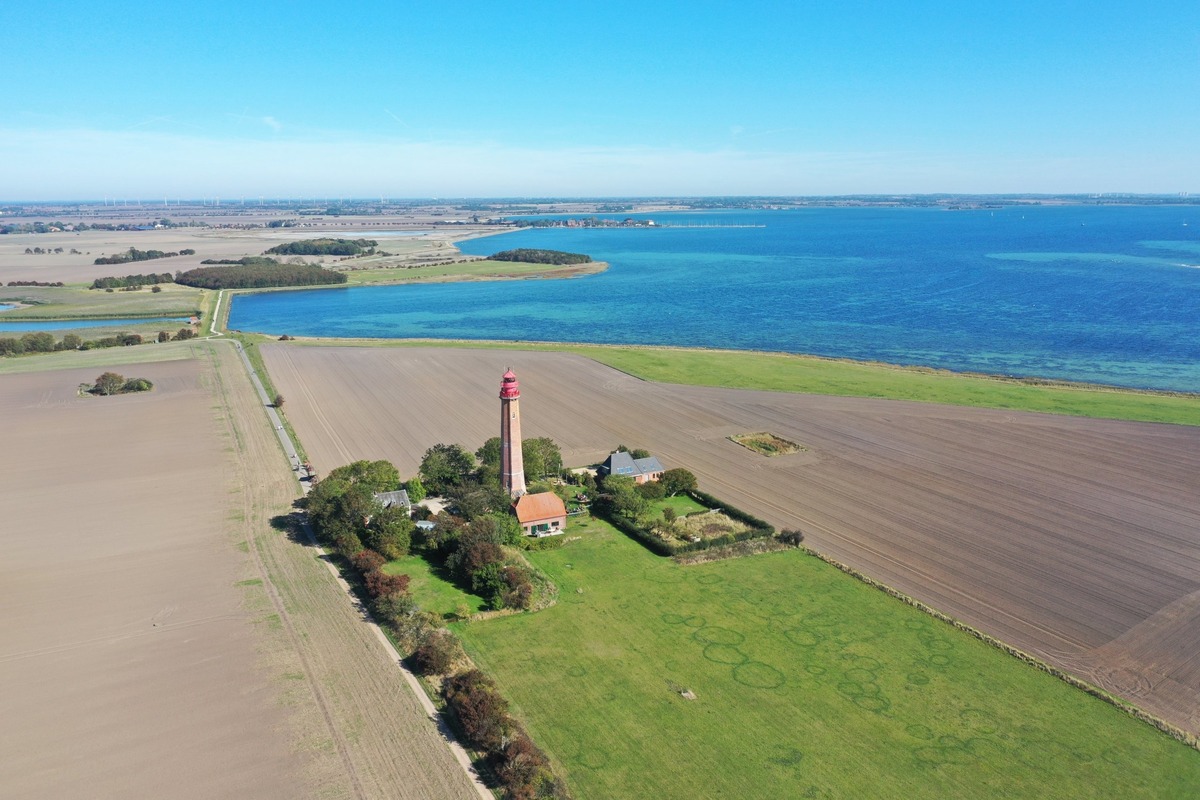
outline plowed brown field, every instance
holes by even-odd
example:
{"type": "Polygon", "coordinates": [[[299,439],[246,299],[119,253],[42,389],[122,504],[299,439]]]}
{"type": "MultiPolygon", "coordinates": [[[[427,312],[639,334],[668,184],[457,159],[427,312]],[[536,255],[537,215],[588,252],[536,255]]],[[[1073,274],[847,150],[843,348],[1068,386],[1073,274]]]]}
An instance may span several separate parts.
{"type": "Polygon", "coordinates": [[[555,438],[570,466],[596,462],[618,443],[649,448],[669,467],[684,466],[696,473],[703,488],[782,527],[803,528],[809,544],[916,598],[1116,693],[1179,726],[1200,734],[1200,454],[1200,429],[865,399],[796,395],[647,383],[574,355],[490,350],[269,347],[263,351],[276,387],[288,398],[287,413],[319,472],[359,458],[387,458],[412,475],[425,449],[436,442],[457,442],[472,450],[498,431],[498,378],[511,365],[521,381],[523,433],[555,438]],[[728,441],[728,435],[765,429],[809,448],[804,452],[768,459],[728,441]]]}
{"type": "Polygon", "coordinates": [[[117,367],[118,372],[152,379],[153,393],[105,398],[79,398],[75,389],[108,366],[0,376],[0,475],[3,479],[0,535],[0,795],[32,798],[101,797],[345,797],[448,798],[477,796],[436,728],[315,552],[271,528],[269,519],[289,511],[299,488],[231,344],[194,344],[194,359],[117,367]]]}

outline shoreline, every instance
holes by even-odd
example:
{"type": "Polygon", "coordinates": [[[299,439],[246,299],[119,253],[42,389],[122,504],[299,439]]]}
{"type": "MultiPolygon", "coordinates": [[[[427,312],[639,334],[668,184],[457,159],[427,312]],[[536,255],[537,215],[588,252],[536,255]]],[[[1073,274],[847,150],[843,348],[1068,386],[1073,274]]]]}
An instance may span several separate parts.
{"type": "MultiPolygon", "coordinates": [[[[813,354],[778,351],[649,344],[620,344],[589,342],[500,340],[490,339],[444,339],[417,337],[321,337],[300,335],[288,340],[304,346],[452,347],[466,349],[516,349],[538,351],[559,351],[575,349],[601,349],[619,351],[668,352],[686,354],[703,354],[733,356],[745,355],[833,364],[853,367],[870,368],[935,377],[976,379],[1036,388],[1115,393],[1200,400],[1200,391],[1193,392],[1130,387],[1118,385],[1033,376],[1018,376],[955,370],[916,364],[906,364],[813,354]]],[[[269,337],[273,335],[246,331],[238,331],[269,337]]]]}

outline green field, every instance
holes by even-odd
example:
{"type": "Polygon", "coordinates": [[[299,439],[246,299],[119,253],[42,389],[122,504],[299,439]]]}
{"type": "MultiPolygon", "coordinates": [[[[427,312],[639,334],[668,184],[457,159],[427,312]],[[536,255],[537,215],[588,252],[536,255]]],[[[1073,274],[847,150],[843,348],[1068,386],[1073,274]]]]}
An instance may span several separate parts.
{"type": "Polygon", "coordinates": [[[449,618],[455,615],[460,606],[466,606],[472,615],[484,609],[485,603],[482,598],[463,591],[443,577],[439,577],[437,570],[421,556],[411,555],[390,562],[382,568],[385,573],[394,575],[405,574],[410,578],[409,591],[422,609],[449,618]]]}
{"type": "Polygon", "coordinates": [[[571,531],[585,537],[556,550],[528,554],[561,588],[559,605],[544,611],[455,626],[474,660],[497,680],[513,708],[580,798],[915,798],[1036,797],[1191,798],[1200,784],[1200,753],[1095,699],[796,550],[689,567],[658,558],[597,520],[571,531]],[[683,699],[681,689],[694,691],[696,700],[683,699]]]}
{"type": "Polygon", "coordinates": [[[154,293],[147,287],[135,292],[92,290],[77,286],[55,287],[0,287],[0,301],[11,300],[35,304],[28,307],[4,312],[3,319],[14,321],[23,320],[74,319],[117,317],[161,317],[193,315],[207,305],[204,290],[173,284],[161,284],[162,292],[154,293]]]}
{"type": "Polygon", "coordinates": [[[85,351],[64,351],[11,358],[0,358],[0,375],[84,368],[102,369],[111,366],[189,359],[200,357],[207,352],[210,346],[207,341],[193,340],[185,342],[149,343],[134,346],[105,348],[85,351]]]}
{"type": "Polygon", "coordinates": [[[583,265],[554,265],[482,260],[449,264],[402,268],[390,268],[343,270],[350,284],[392,284],[396,283],[543,277],[556,277],[602,271],[608,265],[594,262],[583,265]]]}

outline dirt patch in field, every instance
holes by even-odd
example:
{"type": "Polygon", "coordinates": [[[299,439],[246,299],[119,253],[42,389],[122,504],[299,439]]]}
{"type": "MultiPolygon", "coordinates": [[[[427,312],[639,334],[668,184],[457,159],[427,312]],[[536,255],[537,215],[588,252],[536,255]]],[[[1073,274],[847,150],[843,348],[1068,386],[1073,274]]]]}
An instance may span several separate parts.
{"type": "Polygon", "coordinates": [[[618,442],[651,449],[668,468],[683,465],[697,474],[702,488],[778,526],[805,530],[807,543],[955,617],[1101,685],[1180,726],[1200,733],[1200,684],[1195,637],[1171,632],[1200,630],[1200,603],[1190,601],[1200,584],[1200,429],[867,399],[782,394],[647,383],[571,354],[444,349],[308,348],[274,345],[263,348],[276,385],[289,399],[287,412],[320,472],[359,458],[390,458],[405,476],[413,474],[425,449],[436,442],[457,442],[473,450],[496,433],[499,377],[511,365],[522,382],[523,433],[555,438],[568,465],[595,463],[618,442]],[[806,453],[768,461],[727,439],[746,430],[768,430],[809,447],[806,453]]]}

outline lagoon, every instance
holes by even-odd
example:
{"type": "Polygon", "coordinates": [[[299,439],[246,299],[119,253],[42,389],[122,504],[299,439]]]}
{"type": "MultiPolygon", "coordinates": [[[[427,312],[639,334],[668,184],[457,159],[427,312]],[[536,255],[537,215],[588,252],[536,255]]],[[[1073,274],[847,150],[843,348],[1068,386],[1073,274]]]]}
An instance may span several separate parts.
{"type": "Polygon", "coordinates": [[[660,345],[782,351],[999,374],[1060,378],[1142,388],[1200,392],[1200,209],[1189,207],[1027,206],[965,211],[901,208],[820,208],[615,215],[653,218],[659,226],[609,229],[532,229],[459,243],[463,253],[481,255],[521,246],[584,252],[611,265],[605,273],[575,279],[343,288],[237,296],[231,308],[230,328],[308,336],[489,339],[660,345]]]}

